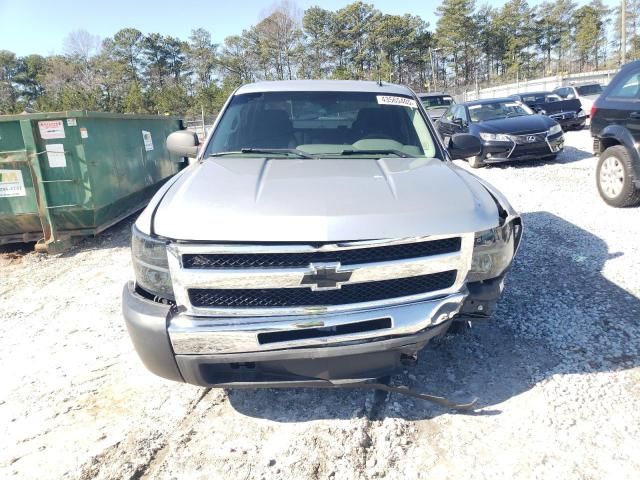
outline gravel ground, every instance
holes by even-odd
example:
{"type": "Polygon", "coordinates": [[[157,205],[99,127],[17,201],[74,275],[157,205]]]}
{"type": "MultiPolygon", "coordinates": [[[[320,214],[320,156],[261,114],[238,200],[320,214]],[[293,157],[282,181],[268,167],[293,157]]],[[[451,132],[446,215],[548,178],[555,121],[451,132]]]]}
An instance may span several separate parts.
{"type": "Polygon", "coordinates": [[[130,275],[129,220],[57,257],[30,253],[31,245],[3,247],[0,254],[0,323],[4,325],[0,393],[0,478],[348,478],[514,478],[637,479],[640,463],[640,209],[612,210],[599,199],[594,184],[595,159],[591,156],[589,131],[567,133],[567,148],[557,161],[493,167],[476,172],[501,189],[523,215],[527,230],[494,320],[476,325],[463,335],[449,335],[425,348],[417,366],[393,378],[394,383],[457,399],[478,396],[481,409],[475,414],[456,414],[409,398],[366,391],[334,390],[269,390],[224,392],[168,382],[147,373],[131,347],[120,313],[120,289],[130,275]]]}

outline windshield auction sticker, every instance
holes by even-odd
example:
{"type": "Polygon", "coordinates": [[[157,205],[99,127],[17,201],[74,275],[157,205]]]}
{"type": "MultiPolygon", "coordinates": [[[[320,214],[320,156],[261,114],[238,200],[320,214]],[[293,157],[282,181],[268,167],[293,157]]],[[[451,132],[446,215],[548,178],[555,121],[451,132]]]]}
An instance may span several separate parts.
{"type": "Polygon", "coordinates": [[[26,196],[26,193],[21,170],[0,170],[0,197],[13,197],[26,196]]]}
{"type": "Polygon", "coordinates": [[[42,139],[56,139],[65,138],[64,124],[62,120],[54,120],[52,121],[48,120],[46,121],[39,121],[38,124],[39,132],[42,139]]]}
{"type": "Polygon", "coordinates": [[[415,100],[404,97],[398,96],[384,96],[380,95],[376,96],[378,104],[385,105],[395,105],[413,108],[417,108],[417,103],[415,100]]]}

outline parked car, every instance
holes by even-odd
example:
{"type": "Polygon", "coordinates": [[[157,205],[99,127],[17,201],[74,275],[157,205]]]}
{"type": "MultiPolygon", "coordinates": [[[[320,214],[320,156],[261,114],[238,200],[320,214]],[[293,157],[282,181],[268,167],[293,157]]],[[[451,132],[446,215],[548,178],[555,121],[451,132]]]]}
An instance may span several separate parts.
{"type": "Polygon", "coordinates": [[[467,158],[471,167],[478,168],[487,164],[507,161],[522,160],[553,159],[563,150],[564,140],[562,129],[556,121],[546,116],[537,114],[524,104],[511,98],[483,99],[454,105],[436,122],[436,128],[446,144],[454,134],[469,133],[482,141],[482,150],[480,154],[467,158]]]}
{"type": "Polygon", "coordinates": [[[594,102],[603,91],[603,87],[598,83],[587,83],[589,84],[577,85],[572,85],[555,88],[552,93],[557,94],[561,99],[565,100],[578,99],[581,104],[582,109],[588,116],[594,102]]]}
{"type": "Polygon", "coordinates": [[[596,172],[597,187],[601,197],[608,205],[619,207],[640,206],[640,60],[627,64],[620,70],[593,105],[591,112],[591,134],[594,140],[594,153],[599,156],[596,172]]]}
{"type": "Polygon", "coordinates": [[[536,113],[548,116],[556,121],[560,124],[564,131],[571,130],[579,130],[584,127],[587,117],[587,113],[582,109],[580,101],[576,99],[563,100],[556,94],[549,92],[526,92],[513,95],[511,97],[525,104],[536,113]]]}
{"type": "Polygon", "coordinates": [[[451,95],[441,92],[431,92],[429,93],[419,93],[418,96],[429,115],[434,120],[436,120],[452,105],[456,103],[451,95]]]}
{"type": "Polygon", "coordinates": [[[197,161],[168,182],[139,217],[133,227],[132,250],[135,280],[124,285],[123,312],[132,341],[142,360],[151,371],[169,379],[207,386],[296,386],[359,382],[389,374],[403,365],[413,364],[424,345],[454,324],[489,317],[502,291],[504,278],[519,245],[522,231],[521,218],[499,191],[449,160],[479,154],[480,142],[469,134],[452,135],[448,153],[413,93],[406,87],[375,82],[333,81],[277,81],[245,85],[232,94],[203,146],[192,132],[175,132],[168,137],[169,150],[180,156],[197,157],[197,161]]]}

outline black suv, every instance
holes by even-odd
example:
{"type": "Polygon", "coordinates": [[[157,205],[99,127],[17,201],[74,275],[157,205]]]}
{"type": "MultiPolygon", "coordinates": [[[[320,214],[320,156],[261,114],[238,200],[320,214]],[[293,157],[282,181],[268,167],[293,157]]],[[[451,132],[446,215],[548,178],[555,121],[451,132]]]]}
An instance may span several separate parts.
{"type": "Polygon", "coordinates": [[[600,156],[597,166],[596,179],[599,193],[607,204],[617,207],[626,207],[640,205],[640,152],[638,148],[640,141],[640,61],[635,61],[625,65],[606,88],[593,105],[591,112],[591,134],[594,139],[594,153],[600,156]]]}

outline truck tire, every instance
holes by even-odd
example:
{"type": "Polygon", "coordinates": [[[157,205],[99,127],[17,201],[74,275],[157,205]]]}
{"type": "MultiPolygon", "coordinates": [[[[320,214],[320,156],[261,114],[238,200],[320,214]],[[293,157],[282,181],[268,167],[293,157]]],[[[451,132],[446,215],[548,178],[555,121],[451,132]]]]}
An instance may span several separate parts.
{"type": "Polygon", "coordinates": [[[609,205],[620,208],[640,205],[640,189],[636,188],[633,174],[632,163],[632,159],[627,148],[621,145],[616,145],[608,148],[601,154],[597,165],[596,174],[596,180],[598,191],[602,199],[609,205]]]}
{"type": "Polygon", "coordinates": [[[468,162],[471,167],[475,169],[480,168],[485,166],[485,164],[482,160],[480,156],[474,156],[468,158],[468,162]]]}

